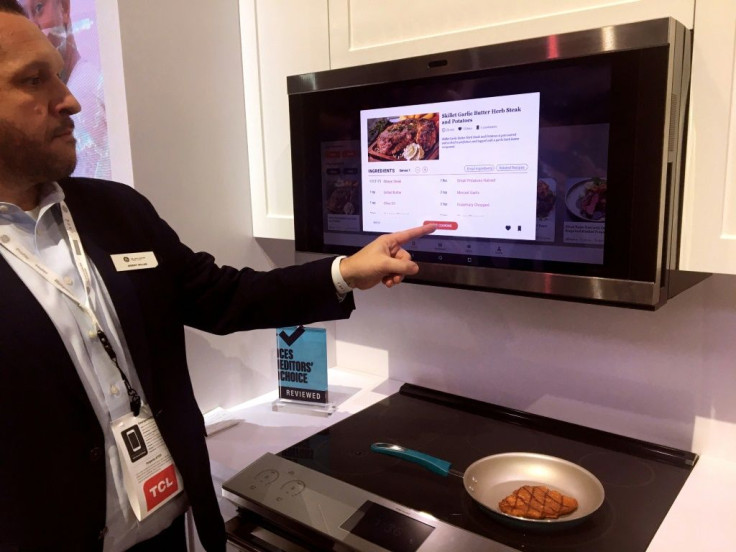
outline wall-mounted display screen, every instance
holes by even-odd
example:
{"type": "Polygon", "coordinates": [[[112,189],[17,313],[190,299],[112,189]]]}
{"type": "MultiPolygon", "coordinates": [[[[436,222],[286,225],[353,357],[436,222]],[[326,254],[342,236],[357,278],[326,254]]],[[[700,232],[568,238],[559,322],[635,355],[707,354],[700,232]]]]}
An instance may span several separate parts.
{"type": "MultiPolygon", "coordinates": [[[[412,246],[422,259],[454,263],[496,265],[501,258],[507,266],[512,259],[600,265],[604,264],[607,200],[609,145],[612,132],[629,133],[627,120],[619,118],[612,128],[611,118],[636,102],[635,78],[626,79],[628,91],[619,91],[612,106],[612,72],[629,72],[640,63],[640,54],[605,55],[579,63],[555,63],[524,69],[505,69],[477,75],[340,90],[293,98],[302,118],[312,118],[313,138],[319,138],[319,150],[308,144],[308,174],[322,176],[317,189],[322,195],[321,237],[326,251],[333,247],[364,245],[379,232],[389,232],[431,221],[439,225],[436,233],[412,246]]],[[[620,158],[632,153],[625,147],[613,153],[620,158]]]]}
{"type": "Polygon", "coordinates": [[[351,253],[381,234],[433,222],[438,231],[407,246],[416,260],[436,266],[437,283],[502,289],[506,284],[487,283],[490,272],[460,273],[449,266],[654,282],[661,264],[668,155],[667,133],[673,114],[668,112],[672,95],[673,50],[668,42],[670,20],[658,20],[664,36],[643,47],[601,48],[601,43],[580,49],[585,33],[566,35],[508,45],[492,46],[289,78],[289,92],[296,242],[298,252],[351,253]],[[573,56],[575,48],[587,53],[573,56]]]}

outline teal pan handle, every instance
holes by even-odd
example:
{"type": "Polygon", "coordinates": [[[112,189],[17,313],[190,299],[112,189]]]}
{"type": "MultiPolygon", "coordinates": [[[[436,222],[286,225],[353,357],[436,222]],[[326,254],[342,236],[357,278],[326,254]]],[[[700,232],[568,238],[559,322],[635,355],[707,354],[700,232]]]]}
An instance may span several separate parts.
{"type": "Polygon", "coordinates": [[[446,461],[415,450],[407,449],[399,445],[387,443],[375,443],[370,446],[372,451],[379,453],[397,457],[418,464],[434,473],[444,476],[449,476],[451,463],[446,461]]]}

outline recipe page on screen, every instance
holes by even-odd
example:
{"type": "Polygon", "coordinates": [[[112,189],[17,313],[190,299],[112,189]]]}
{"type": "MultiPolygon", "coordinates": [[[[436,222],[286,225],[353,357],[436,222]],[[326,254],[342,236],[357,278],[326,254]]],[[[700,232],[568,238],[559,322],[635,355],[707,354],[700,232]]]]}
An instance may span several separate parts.
{"type": "Polygon", "coordinates": [[[530,93],[446,102],[410,105],[360,111],[363,230],[370,232],[391,232],[429,222],[437,223],[436,235],[523,240],[535,240],[538,163],[540,93],[530,93]]]}

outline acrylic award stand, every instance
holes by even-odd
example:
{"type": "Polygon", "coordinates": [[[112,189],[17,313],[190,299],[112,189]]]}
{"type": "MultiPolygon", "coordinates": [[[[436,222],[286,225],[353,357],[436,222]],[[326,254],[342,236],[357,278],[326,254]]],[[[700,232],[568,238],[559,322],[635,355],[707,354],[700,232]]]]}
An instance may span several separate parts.
{"type": "Polygon", "coordinates": [[[326,329],[298,327],[276,328],[278,385],[279,397],[272,404],[272,409],[276,411],[328,416],[335,412],[336,405],[328,400],[326,329]]]}
{"type": "Polygon", "coordinates": [[[318,403],[278,398],[272,404],[272,410],[274,411],[305,414],[321,416],[328,416],[332,414],[336,411],[336,406],[333,402],[322,403],[318,403]]]}

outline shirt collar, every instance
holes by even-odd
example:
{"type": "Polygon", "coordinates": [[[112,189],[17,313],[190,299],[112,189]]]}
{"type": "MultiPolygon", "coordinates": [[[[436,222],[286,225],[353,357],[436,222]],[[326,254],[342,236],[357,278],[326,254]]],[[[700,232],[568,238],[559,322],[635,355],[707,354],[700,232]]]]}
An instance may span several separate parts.
{"type": "MultiPolygon", "coordinates": [[[[48,182],[42,184],[39,193],[38,220],[54,205],[62,202],[65,197],[63,190],[57,182],[48,182]]],[[[25,214],[22,209],[13,203],[0,201],[0,218],[5,217],[16,217],[21,214],[25,214]]]]}
{"type": "Polygon", "coordinates": [[[38,218],[40,219],[53,205],[61,203],[65,197],[63,190],[57,182],[43,183],[40,193],[39,210],[38,218]]]}

